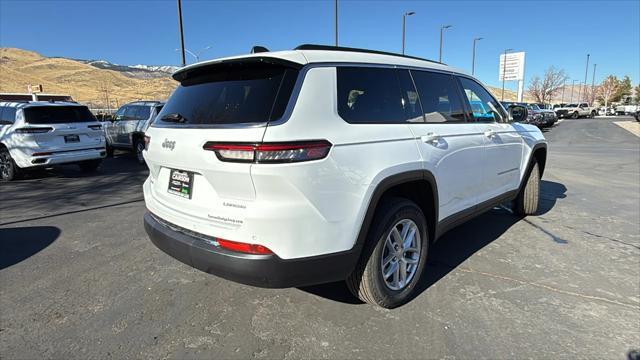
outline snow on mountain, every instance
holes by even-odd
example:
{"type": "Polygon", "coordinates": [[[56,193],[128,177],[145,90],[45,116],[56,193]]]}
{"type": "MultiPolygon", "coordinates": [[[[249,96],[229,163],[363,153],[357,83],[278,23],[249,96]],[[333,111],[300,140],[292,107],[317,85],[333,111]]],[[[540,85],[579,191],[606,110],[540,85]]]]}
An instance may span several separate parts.
{"type": "Polygon", "coordinates": [[[129,77],[144,78],[164,77],[169,76],[179,68],[178,66],[162,65],[145,65],[141,64],[133,65],[123,65],[111,63],[105,60],[82,60],[78,59],[76,60],[97,68],[111,70],[120,72],[129,77]]]}

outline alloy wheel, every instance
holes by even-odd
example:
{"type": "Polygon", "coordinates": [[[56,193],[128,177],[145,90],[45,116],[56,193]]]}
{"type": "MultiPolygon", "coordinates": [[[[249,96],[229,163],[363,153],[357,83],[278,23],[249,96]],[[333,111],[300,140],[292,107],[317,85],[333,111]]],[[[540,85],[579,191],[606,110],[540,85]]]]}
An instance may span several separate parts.
{"type": "Polygon", "coordinates": [[[385,245],[381,257],[381,268],[382,276],[386,286],[392,290],[398,291],[403,289],[411,282],[417,271],[419,263],[421,247],[421,238],[419,230],[415,222],[409,219],[404,219],[397,222],[392,228],[385,241],[385,245]]]}

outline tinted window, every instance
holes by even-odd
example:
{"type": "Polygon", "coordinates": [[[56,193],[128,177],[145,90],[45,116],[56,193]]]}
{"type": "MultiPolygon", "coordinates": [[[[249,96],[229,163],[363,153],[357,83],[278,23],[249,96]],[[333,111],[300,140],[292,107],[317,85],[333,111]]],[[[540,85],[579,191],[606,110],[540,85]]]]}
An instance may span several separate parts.
{"type": "Polygon", "coordinates": [[[226,124],[249,123],[262,123],[282,117],[291,95],[298,70],[264,63],[259,65],[254,64],[245,66],[237,64],[221,69],[208,71],[205,67],[198,73],[186,78],[174,92],[165,105],[154,123],[173,124],[226,124]],[[182,121],[176,122],[165,121],[161,119],[173,114],[179,114],[182,121]]]}
{"type": "Polygon", "coordinates": [[[425,122],[422,113],[422,108],[419,97],[408,70],[397,70],[399,78],[401,91],[401,102],[404,109],[406,121],[414,123],[419,122],[425,122]]]}
{"type": "Polygon", "coordinates": [[[124,115],[126,111],[128,108],[128,106],[124,106],[120,108],[119,108],[115,115],[114,120],[117,121],[122,120],[124,119],[124,115]]]}
{"type": "Polygon", "coordinates": [[[124,112],[124,115],[123,120],[136,120],[137,118],[138,106],[127,106],[124,112]]]}
{"type": "Polygon", "coordinates": [[[498,102],[481,86],[475,81],[463,77],[459,77],[465,95],[472,112],[473,117],[476,121],[505,122],[506,116],[503,112],[498,102]]]}
{"type": "Polygon", "coordinates": [[[32,124],[53,124],[64,123],[85,122],[98,121],[86,106],[37,106],[35,107],[24,108],[25,122],[32,124]]]}
{"type": "Polygon", "coordinates": [[[337,67],[337,88],[338,114],[346,121],[350,123],[392,123],[403,122],[407,119],[403,105],[403,98],[399,84],[398,71],[394,69],[380,68],[348,67],[337,67]]]}
{"type": "Polygon", "coordinates": [[[426,122],[432,123],[453,122],[465,121],[465,117],[461,99],[454,79],[451,75],[422,71],[410,71],[413,77],[420,96],[422,107],[424,111],[426,122]]]}
{"type": "Polygon", "coordinates": [[[136,109],[135,116],[137,120],[145,120],[149,118],[150,116],[150,111],[151,107],[147,106],[135,106],[136,109]]]}
{"type": "Polygon", "coordinates": [[[3,111],[2,112],[2,120],[10,121],[11,122],[15,122],[15,120],[17,108],[13,107],[5,107],[3,111]]]}

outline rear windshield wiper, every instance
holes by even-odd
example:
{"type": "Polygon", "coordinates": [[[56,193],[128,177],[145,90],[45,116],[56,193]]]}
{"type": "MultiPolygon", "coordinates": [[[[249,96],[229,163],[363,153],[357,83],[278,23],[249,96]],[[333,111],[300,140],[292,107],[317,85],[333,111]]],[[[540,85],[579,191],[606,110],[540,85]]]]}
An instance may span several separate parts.
{"type": "Polygon", "coordinates": [[[167,114],[162,117],[161,118],[162,121],[173,122],[180,123],[184,123],[188,120],[185,117],[178,113],[169,113],[171,114],[167,114]]]}

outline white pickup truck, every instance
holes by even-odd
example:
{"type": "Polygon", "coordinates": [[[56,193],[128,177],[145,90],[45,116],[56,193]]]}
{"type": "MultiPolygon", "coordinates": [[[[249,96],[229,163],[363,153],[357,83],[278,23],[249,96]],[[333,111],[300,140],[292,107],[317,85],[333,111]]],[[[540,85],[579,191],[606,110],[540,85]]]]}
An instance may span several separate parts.
{"type": "Polygon", "coordinates": [[[569,118],[576,119],[580,117],[588,117],[593,118],[597,113],[596,107],[592,107],[587,103],[572,103],[560,108],[555,109],[558,118],[569,118]]]}
{"type": "Polygon", "coordinates": [[[620,105],[615,108],[615,111],[616,115],[634,115],[640,106],[636,105],[620,105]]]}

